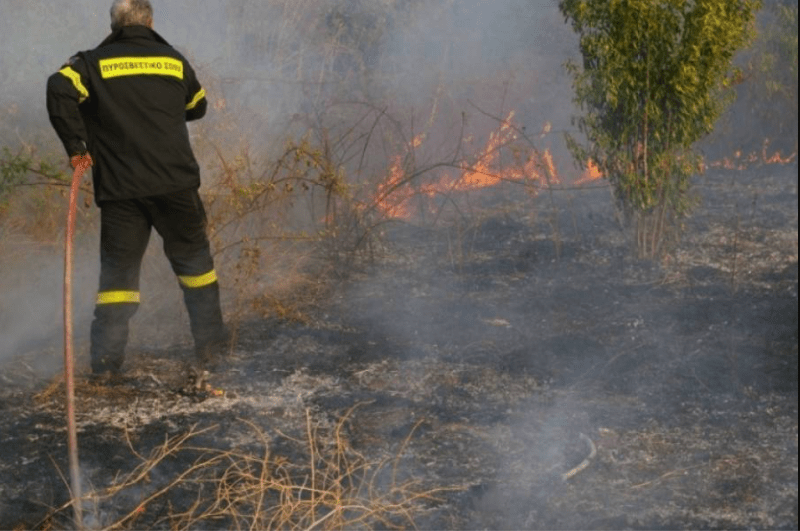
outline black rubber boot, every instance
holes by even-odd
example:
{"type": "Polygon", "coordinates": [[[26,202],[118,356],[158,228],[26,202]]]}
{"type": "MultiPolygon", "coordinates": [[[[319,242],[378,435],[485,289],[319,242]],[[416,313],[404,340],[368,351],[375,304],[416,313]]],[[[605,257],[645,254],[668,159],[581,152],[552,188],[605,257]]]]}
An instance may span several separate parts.
{"type": "Polygon", "coordinates": [[[128,322],[138,309],[138,304],[124,303],[120,304],[97,304],[94,313],[94,319],[91,326],[91,346],[90,350],[91,366],[93,374],[99,375],[104,373],[119,374],[124,360],[125,349],[128,339],[128,322]]]}
{"type": "Polygon", "coordinates": [[[196,359],[203,366],[214,363],[225,356],[228,352],[231,336],[223,321],[220,305],[219,286],[215,283],[199,288],[184,288],[184,298],[189,316],[191,329],[194,338],[196,359]]]}

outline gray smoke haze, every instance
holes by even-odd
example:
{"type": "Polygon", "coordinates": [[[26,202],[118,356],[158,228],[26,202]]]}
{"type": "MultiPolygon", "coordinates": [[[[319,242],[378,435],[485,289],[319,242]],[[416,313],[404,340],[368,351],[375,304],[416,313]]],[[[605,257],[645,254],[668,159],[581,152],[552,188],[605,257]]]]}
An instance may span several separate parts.
{"type": "MultiPolygon", "coordinates": [[[[3,301],[0,305],[0,361],[7,357],[60,346],[63,327],[62,299],[63,289],[63,252],[60,256],[55,249],[30,246],[19,250],[17,256],[4,256],[2,268],[4,273],[0,285],[3,301]]],[[[99,268],[96,257],[92,260],[85,253],[76,258],[73,279],[73,292],[77,294],[96,293],[99,268]]],[[[76,327],[76,341],[84,340],[88,331],[88,317],[91,311],[91,298],[81,296],[75,297],[74,312],[77,318],[76,327]]],[[[35,369],[48,373],[58,368],[60,351],[54,351],[53,361],[35,369]]]]}
{"type": "MultiPolygon", "coordinates": [[[[212,2],[154,0],[155,30],[190,58],[208,91],[211,107],[203,125],[190,125],[190,132],[228,119],[236,124],[235,131],[216,130],[216,145],[225,146],[244,140],[264,154],[278,148],[286,135],[301,135],[309,118],[326,112],[325,125],[349,127],[353,116],[328,111],[348,102],[365,102],[394,114],[410,132],[428,128],[428,157],[435,158],[444,143],[455,141],[463,112],[478,134],[486,134],[497,125],[469,107],[469,101],[493,114],[505,115],[514,108],[517,121],[537,131],[548,120],[555,130],[566,128],[572,111],[569,84],[560,64],[575,50],[575,38],[563,22],[554,1],[400,0],[319,2],[315,0],[235,0],[212,2]]],[[[0,5],[0,72],[0,142],[14,151],[21,143],[34,146],[38,155],[63,162],[63,150],[49,124],[44,103],[45,80],[75,52],[95,47],[109,32],[109,0],[58,0],[44,3],[4,0],[0,5]]],[[[60,337],[62,250],[58,247],[33,256],[25,269],[4,277],[0,307],[0,357],[12,356],[32,345],[60,337]]],[[[76,333],[86,332],[91,313],[98,259],[96,243],[78,247],[75,266],[81,282],[76,292],[76,333]]],[[[200,156],[205,172],[214,159],[200,156]]],[[[381,171],[387,157],[380,157],[375,171],[381,171]]]]}
{"type": "MultiPolygon", "coordinates": [[[[577,38],[558,11],[557,0],[154,0],[154,29],[189,58],[208,93],[209,111],[205,119],[189,125],[205,185],[220,171],[215,146],[234,158],[245,144],[253,160],[268,164],[289,140],[326,130],[332,139],[351,139],[346,131],[361,121],[361,132],[381,113],[393,120],[380,121],[382,141],[374,140],[364,152],[364,181],[386,175],[387,162],[420,131],[428,134],[416,153],[418,163],[439,161],[453,154],[463,125],[476,151],[499,123],[485,114],[504,117],[513,109],[516,122],[530,132],[539,149],[551,148],[558,171],[567,182],[577,174],[562,137],[576,111],[570,81],[562,66],[565,60],[578,57],[577,38]],[[550,134],[538,134],[547,123],[550,134]]],[[[534,314],[544,323],[575,310],[602,315],[603,308],[586,308],[583,293],[569,285],[568,268],[536,281],[532,272],[520,289],[529,295],[512,305],[484,294],[503,289],[475,287],[486,278],[452,275],[453,268],[432,261],[421,278],[406,279],[391,272],[345,289],[342,306],[355,314],[349,317],[367,334],[391,338],[403,359],[434,345],[435,356],[462,356],[469,346],[495,342],[498,352],[512,360],[545,356],[573,363],[576,375],[604,369],[609,356],[600,339],[580,337],[580,329],[545,337],[529,336],[534,323],[524,321],[534,314]],[[436,312],[451,312],[461,319],[439,319],[436,312]],[[374,300],[396,293],[386,305],[374,300]]],[[[93,48],[109,34],[108,10],[112,0],[0,0],[0,146],[34,145],[38,154],[66,163],[63,150],[48,121],[45,106],[45,80],[75,52],[93,48]]],[[[61,307],[63,252],[61,245],[37,246],[20,242],[12,229],[0,228],[0,262],[0,363],[34,350],[46,352],[33,369],[48,376],[61,368],[61,307]]],[[[177,284],[162,253],[160,238],[153,234],[141,275],[142,307],[132,323],[132,342],[164,348],[189,340],[187,320],[177,284]]],[[[541,463],[555,466],[566,462],[560,433],[607,421],[578,402],[558,399],[543,418],[532,418],[520,404],[511,421],[531,437],[521,463],[498,455],[496,476],[524,482],[541,463]]],[[[674,343],[671,333],[685,322],[653,308],[653,315],[640,316],[637,296],[632,294],[630,315],[619,309],[613,330],[636,329],[636,340],[649,348],[646,355],[667,360],[686,345],[674,343]]],[[[76,247],[75,330],[79,346],[87,340],[99,270],[98,231],[96,225],[76,247]]],[[[587,244],[601,230],[593,225],[610,206],[608,194],[599,191],[577,209],[561,209],[563,232],[593,227],[581,236],[587,244]],[[601,214],[592,218],[592,208],[600,204],[601,214]]],[[[512,256],[547,271],[552,251],[547,235],[542,242],[518,228],[526,240],[512,256]]],[[[266,256],[267,266],[252,291],[262,289],[292,267],[287,257],[266,256]]],[[[360,178],[359,156],[340,161],[349,179],[360,178]]],[[[501,255],[487,223],[483,253],[501,255]]],[[[497,509],[507,492],[490,490],[483,503],[497,509]]],[[[473,347],[475,359],[494,354],[473,347]]],[[[508,239],[502,245],[516,246],[520,241],[508,239]]],[[[516,262],[497,266],[515,269],[516,262]]]]}
{"type": "MultiPolygon", "coordinates": [[[[210,107],[208,117],[189,128],[195,140],[201,136],[220,148],[249,144],[252,157],[267,162],[289,137],[298,138],[311,130],[330,130],[332,139],[361,119],[367,105],[396,119],[406,140],[422,131],[428,136],[416,155],[420,160],[437,161],[453,152],[463,123],[478,147],[498,123],[476,109],[504,118],[513,109],[516,122],[530,130],[541,148],[552,148],[558,170],[563,176],[575,171],[559,132],[570,128],[570,117],[575,113],[570,82],[562,66],[566,59],[578,56],[577,39],[559,13],[556,0],[334,0],[231,0],[210,2],[153,0],[156,30],[191,60],[207,90],[210,107]],[[548,122],[552,133],[540,138],[537,132],[548,122]]],[[[3,0],[0,4],[0,117],[0,143],[14,150],[21,144],[33,145],[39,154],[64,162],[64,153],[48,122],[44,103],[45,79],[75,52],[95,47],[109,33],[108,0],[59,0],[38,4],[23,0],[3,0]]],[[[33,256],[25,269],[0,279],[0,359],[11,356],[30,345],[59,336],[62,250],[58,247],[33,256]]],[[[85,329],[90,319],[97,265],[97,245],[87,242],[76,257],[82,285],[76,292],[76,322],[85,329]]],[[[382,175],[400,142],[373,142],[365,157],[371,176],[382,175]]],[[[162,256],[143,272],[142,291],[175,284],[162,256]]],[[[210,178],[218,162],[214,151],[195,143],[205,180],[210,178]]],[[[180,314],[180,298],[176,290],[168,308],[180,314]]],[[[353,160],[341,162],[349,175],[356,175],[353,160]]],[[[161,255],[157,236],[153,237],[150,254],[161,255]]],[[[182,328],[185,315],[174,319],[182,328]]],[[[1,268],[14,267],[9,259],[1,268]]]]}

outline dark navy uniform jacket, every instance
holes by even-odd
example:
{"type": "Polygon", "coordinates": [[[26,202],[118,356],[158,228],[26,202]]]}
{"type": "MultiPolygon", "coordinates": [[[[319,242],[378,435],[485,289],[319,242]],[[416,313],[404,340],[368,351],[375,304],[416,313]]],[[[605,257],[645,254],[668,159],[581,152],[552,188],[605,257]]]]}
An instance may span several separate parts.
{"type": "Polygon", "coordinates": [[[187,60],[152,29],[144,26],[127,26],[116,30],[95,49],[78,53],[47,81],[47,107],[50,119],[69,156],[88,151],[94,161],[93,176],[96,202],[154,196],[200,186],[199,168],[191,148],[186,122],[203,117],[207,107],[205,93],[187,60]]]}

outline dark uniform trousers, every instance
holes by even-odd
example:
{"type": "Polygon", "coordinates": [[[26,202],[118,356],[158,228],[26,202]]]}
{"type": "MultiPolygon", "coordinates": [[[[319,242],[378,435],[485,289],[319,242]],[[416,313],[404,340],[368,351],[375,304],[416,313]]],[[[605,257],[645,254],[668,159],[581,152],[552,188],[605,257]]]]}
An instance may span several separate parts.
{"type": "Polygon", "coordinates": [[[196,188],[157,196],[101,202],[101,263],[100,284],[91,331],[91,361],[93,372],[119,371],[124,360],[124,352],[128,337],[129,320],[136,312],[140,303],[139,286],[140,267],[153,226],[163,238],[164,250],[182,289],[197,353],[224,339],[226,333],[221,314],[219,288],[207,237],[205,212],[196,188]]]}

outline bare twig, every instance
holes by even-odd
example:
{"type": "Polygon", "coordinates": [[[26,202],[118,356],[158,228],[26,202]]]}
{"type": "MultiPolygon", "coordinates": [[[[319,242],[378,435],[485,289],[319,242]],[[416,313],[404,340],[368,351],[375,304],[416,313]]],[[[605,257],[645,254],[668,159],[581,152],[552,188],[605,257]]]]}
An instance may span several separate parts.
{"type": "Polygon", "coordinates": [[[704,463],[702,464],[694,465],[670,471],[652,480],[637,484],[629,487],[631,489],[636,489],[651,485],[657,482],[670,477],[686,472],[686,471],[702,467],[707,465],[704,463]]]}
{"type": "Polygon", "coordinates": [[[596,455],[596,446],[590,438],[581,432],[579,436],[589,446],[590,452],[588,456],[578,465],[567,472],[561,475],[562,482],[570,479],[587,468],[596,455]]]}

